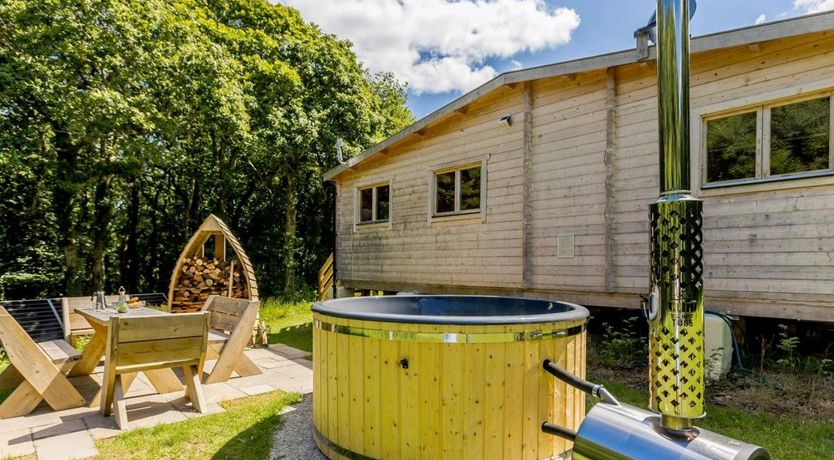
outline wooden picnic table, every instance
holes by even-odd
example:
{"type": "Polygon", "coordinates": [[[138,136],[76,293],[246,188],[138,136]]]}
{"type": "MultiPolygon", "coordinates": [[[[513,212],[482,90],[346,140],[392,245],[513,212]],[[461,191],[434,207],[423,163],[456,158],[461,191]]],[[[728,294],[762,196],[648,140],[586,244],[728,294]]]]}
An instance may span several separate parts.
{"type": "MultiPolygon", "coordinates": [[[[111,318],[115,315],[122,317],[147,317],[170,316],[170,313],[143,307],[135,309],[129,309],[124,313],[119,313],[114,309],[99,310],[87,309],[76,309],[75,313],[81,315],[88,321],[94,332],[93,336],[83,351],[81,358],[68,375],[72,376],[91,375],[106,352],[108,333],[111,318]]],[[[143,371],[150,382],[159,393],[166,393],[183,390],[184,385],[170,368],[143,371]]],[[[100,396],[100,392],[89,405],[93,406],[98,403],[100,396]]],[[[126,376],[126,380],[132,381],[135,375],[126,376]]]]}

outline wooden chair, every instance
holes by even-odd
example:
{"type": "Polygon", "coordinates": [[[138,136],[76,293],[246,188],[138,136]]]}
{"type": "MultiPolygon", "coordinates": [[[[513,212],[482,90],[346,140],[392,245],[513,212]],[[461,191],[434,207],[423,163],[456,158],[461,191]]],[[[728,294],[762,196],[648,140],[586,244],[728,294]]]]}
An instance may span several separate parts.
{"type": "MultiPolygon", "coordinates": [[[[87,320],[83,317],[75,312],[76,309],[91,309],[93,305],[91,297],[63,297],[61,300],[63,321],[64,325],[65,339],[75,346],[76,338],[82,336],[94,335],[94,330],[87,320]]],[[[106,302],[110,303],[118,301],[117,295],[106,296],[106,302]]]]}
{"type": "Polygon", "coordinates": [[[259,308],[259,302],[246,299],[239,299],[213,295],[208,298],[201,311],[211,312],[208,359],[218,358],[214,368],[203,382],[207,384],[227,381],[230,377],[233,370],[240,376],[248,376],[261,374],[262,370],[245,355],[244,350],[252,335],[259,308]]]}
{"type": "Polygon", "coordinates": [[[0,376],[0,389],[14,389],[0,406],[0,418],[9,418],[30,414],[44,399],[55,411],[84,406],[86,401],[64,376],[80,358],[80,354],[64,340],[56,340],[37,343],[29,336],[5,308],[0,307],[0,341],[5,349],[10,363],[0,376]]]}
{"type": "Polygon", "coordinates": [[[122,430],[128,427],[125,398],[125,394],[139,372],[170,368],[182,368],[185,381],[185,395],[190,399],[195,410],[203,412],[206,405],[200,380],[206,356],[209,321],[209,314],[204,312],[176,315],[123,317],[113,316],[110,320],[101,398],[101,413],[107,417],[112,411],[117,424],[122,430]]]}

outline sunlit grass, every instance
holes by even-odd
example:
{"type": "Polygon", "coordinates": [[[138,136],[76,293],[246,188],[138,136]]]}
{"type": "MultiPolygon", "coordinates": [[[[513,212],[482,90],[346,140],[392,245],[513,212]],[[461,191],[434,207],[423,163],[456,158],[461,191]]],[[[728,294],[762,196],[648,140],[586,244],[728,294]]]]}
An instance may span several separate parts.
{"type": "Polygon", "coordinates": [[[300,395],[276,392],[219,403],[226,411],[175,423],[158,425],[126,432],[113,438],[96,441],[100,459],[127,459],[131,460],[172,459],[217,459],[256,460],[268,458],[273,435],[280,424],[279,412],[287,405],[300,401],[300,395]]]}
{"type": "MultiPolygon", "coordinates": [[[[714,406],[707,408],[707,416],[696,424],[701,427],[737,439],[767,448],[774,459],[813,459],[830,458],[834,449],[834,424],[817,421],[810,421],[801,417],[793,416],[778,417],[768,414],[755,414],[737,409],[714,406]]],[[[615,382],[603,382],[605,387],[621,401],[642,408],[647,406],[648,394],[615,382]]],[[[587,410],[598,402],[589,396],[587,410]]]]}
{"type": "Polygon", "coordinates": [[[310,293],[296,298],[285,300],[272,298],[262,301],[260,309],[260,318],[270,326],[269,343],[282,343],[292,347],[307,351],[312,353],[312,315],[311,306],[314,301],[314,295],[310,293]]]}

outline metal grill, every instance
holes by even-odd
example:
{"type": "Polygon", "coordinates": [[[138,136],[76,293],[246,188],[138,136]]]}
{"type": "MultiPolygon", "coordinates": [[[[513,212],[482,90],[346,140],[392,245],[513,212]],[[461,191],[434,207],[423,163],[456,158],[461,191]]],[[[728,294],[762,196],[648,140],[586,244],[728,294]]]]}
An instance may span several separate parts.
{"type": "Polygon", "coordinates": [[[42,342],[61,339],[65,336],[62,321],[62,306],[60,297],[49,299],[11,300],[0,301],[0,305],[4,307],[8,312],[21,326],[35,342],[42,342]]]}

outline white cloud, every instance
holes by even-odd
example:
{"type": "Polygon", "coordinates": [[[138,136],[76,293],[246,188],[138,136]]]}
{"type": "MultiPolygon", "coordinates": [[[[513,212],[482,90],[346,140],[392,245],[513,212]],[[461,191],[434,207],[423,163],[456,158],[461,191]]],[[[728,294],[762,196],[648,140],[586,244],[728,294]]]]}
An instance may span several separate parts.
{"type": "Polygon", "coordinates": [[[793,0],[794,8],[803,13],[815,13],[830,10],[834,10],[834,0],[793,0]]]}
{"type": "Polygon", "coordinates": [[[761,24],[767,21],[767,17],[766,14],[762,13],[756,18],[755,23],[756,25],[761,24]]]}
{"type": "Polygon", "coordinates": [[[494,77],[498,72],[484,61],[493,58],[506,59],[524,51],[534,52],[567,44],[580,22],[578,14],[570,8],[551,8],[541,0],[278,0],[299,10],[304,18],[319,25],[324,31],[353,41],[356,53],[372,72],[390,71],[409,84],[409,88],[417,94],[469,90],[494,77]]]}

